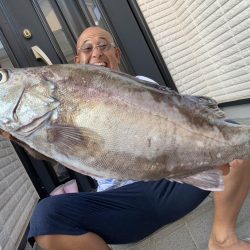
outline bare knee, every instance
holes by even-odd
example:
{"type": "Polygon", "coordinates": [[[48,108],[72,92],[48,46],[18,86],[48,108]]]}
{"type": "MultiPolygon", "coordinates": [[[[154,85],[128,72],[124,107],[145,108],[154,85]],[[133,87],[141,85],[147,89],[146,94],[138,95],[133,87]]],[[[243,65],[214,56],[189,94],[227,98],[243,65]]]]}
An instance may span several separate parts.
{"type": "Polygon", "coordinates": [[[35,240],[36,242],[39,246],[40,247],[45,250],[49,249],[53,249],[53,238],[55,237],[51,236],[43,235],[41,236],[39,236],[35,237],[35,240]]]}
{"type": "Polygon", "coordinates": [[[85,233],[87,234],[72,236],[74,235],[46,235],[34,237],[37,243],[42,249],[47,250],[79,250],[110,250],[110,247],[106,244],[104,240],[96,234],[92,233],[85,233]]]}

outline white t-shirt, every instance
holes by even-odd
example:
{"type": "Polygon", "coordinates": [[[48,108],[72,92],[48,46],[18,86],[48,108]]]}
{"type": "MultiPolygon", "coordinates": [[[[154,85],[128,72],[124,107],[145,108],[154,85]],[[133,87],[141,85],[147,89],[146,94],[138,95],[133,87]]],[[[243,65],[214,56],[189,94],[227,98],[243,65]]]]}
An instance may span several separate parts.
{"type": "MultiPolygon", "coordinates": [[[[136,182],[137,181],[131,180],[120,180],[109,178],[110,179],[99,178],[95,178],[97,181],[98,185],[97,192],[103,191],[105,190],[109,190],[113,189],[126,185],[136,182]]],[[[157,84],[159,83],[157,83],[151,79],[144,76],[135,76],[138,78],[142,80],[148,81],[153,83],[157,84]]]]}

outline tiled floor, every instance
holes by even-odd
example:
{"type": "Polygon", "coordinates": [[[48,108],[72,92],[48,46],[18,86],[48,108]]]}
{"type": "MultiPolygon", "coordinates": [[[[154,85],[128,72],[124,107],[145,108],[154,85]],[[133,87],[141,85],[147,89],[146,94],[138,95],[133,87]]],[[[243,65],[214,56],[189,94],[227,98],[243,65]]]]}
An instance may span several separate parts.
{"type": "MultiPolygon", "coordinates": [[[[112,247],[113,250],[207,250],[207,244],[209,236],[212,223],[213,213],[213,202],[211,197],[208,197],[198,208],[188,215],[182,219],[174,223],[163,228],[155,233],[149,237],[136,244],[113,246],[112,247]]],[[[238,221],[237,227],[238,235],[243,239],[250,238],[250,193],[241,211],[238,221]]]]}

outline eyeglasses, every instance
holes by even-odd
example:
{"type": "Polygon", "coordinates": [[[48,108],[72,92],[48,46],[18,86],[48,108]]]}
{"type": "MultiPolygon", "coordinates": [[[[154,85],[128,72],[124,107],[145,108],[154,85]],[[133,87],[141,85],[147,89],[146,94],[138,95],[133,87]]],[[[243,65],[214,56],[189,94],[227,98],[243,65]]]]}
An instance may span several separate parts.
{"type": "Polygon", "coordinates": [[[83,52],[85,54],[89,54],[93,52],[94,50],[94,49],[98,48],[99,50],[103,52],[108,51],[112,48],[110,47],[114,47],[116,46],[112,43],[106,44],[101,44],[94,46],[94,45],[90,43],[85,43],[87,44],[83,44],[80,48],[76,49],[80,52],[83,52]]]}

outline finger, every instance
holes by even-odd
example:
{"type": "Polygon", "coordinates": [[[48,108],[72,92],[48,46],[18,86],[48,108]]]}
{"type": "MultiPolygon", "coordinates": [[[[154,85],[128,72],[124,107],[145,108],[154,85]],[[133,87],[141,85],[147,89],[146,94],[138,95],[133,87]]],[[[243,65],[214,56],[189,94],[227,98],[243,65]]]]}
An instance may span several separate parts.
{"type": "Polygon", "coordinates": [[[230,165],[229,164],[225,164],[223,165],[218,167],[222,172],[223,175],[225,175],[229,174],[230,170],[230,165]]]}
{"type": "Polygon", "coordinates": [[[240,166],[241,164],[242,166],[243,160],[242,160],[237,159],[229,163],[230,165],[230,167],[236,168],[240,166]]]}

